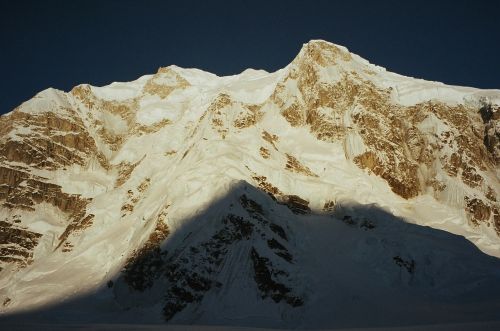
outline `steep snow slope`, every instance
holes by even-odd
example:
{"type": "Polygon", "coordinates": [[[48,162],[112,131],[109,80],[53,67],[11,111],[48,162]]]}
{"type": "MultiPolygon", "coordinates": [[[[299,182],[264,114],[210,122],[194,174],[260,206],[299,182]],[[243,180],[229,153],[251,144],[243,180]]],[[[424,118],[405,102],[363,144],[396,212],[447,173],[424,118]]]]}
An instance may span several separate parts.
{"type": "Polygon", "coordinates": [[[500,91],[448,86],[396,75],[371,64],[342,47],[322,41],[310,41],[289,66],[274,73],[249,69],[236,76],[220,77],[198,70],[171,66],[128,83],[115,83],[101,88],[81,84],[68,93],[51,89],[44,91],[0,119],[0,198],[3,202],[0,241],[0,298],[5,314],[56,306],[33,318],[74,322],[129,321],[243,325],[273,327],[335,327],[418,324],[497,319],[500,270],[500,222],[498,197],[500,91]]]}

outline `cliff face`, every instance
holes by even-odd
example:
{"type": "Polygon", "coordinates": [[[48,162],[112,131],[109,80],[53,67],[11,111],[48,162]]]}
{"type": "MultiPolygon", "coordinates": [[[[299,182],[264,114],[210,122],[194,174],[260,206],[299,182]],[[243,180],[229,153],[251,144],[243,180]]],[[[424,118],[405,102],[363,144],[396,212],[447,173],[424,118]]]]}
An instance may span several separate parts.
{"type": "MultiPolygon", "coordinates": [[[[377,226],[400,229],[382,217],[370,219],[365,206],[375,206],[403,224],[412,223],[436,228],[466,237],[484,252],[500,257],[499,161],[500,157],[500,91],[457,87],[400,76],[373,65],[342,47],[323,41],[313,41],[305,45],[290,65],[274,73],[248,70],[236,76],[220,77],[197,70],[168,67],[130,83],[114,83],[106,87],[78,86],[66,93],[49,88],[0,118],[0,294],[7,312],[56,301],[72,292],[82,293],[104,282],[117,282],[110,295],[125,308],[154,304],[139,293],[159,288],[163,294],[152,301],[161,303],[163,317],[189,320],[190,312],[214,296],[230,302],[233,284],[240,284],[261,301],[293,309],[309,305],[318,284],[310,283],[306,248],[302,244],[311,220],[331,219],[347,228],[327,228],[331,231],[350,231],[354,228],[371,234],[377,226]],[[239,281],[234,268],[248,274],[239,281]],[[31,291],[39,295],[28,301],[25,294],[31,291]]],[[[417,253],[419,245],[404,248],[397,230],[375,235],[381,246],[358,248],[354,258],[375,268],[370,259],[385,267],[377,271],[391,279],[395,270],[406,270],[408,277],[426,285],[440,272],[430,267],[422,274],[418,266],[431,258],[429,252],[417,253]]],[[[431,241],[428,249],[448,247],[456,260],[463,253],[443,238],[442,242],[431,241]]],[[[468,268],[478,262],[465,260],[458,263],[468,268]]]]}

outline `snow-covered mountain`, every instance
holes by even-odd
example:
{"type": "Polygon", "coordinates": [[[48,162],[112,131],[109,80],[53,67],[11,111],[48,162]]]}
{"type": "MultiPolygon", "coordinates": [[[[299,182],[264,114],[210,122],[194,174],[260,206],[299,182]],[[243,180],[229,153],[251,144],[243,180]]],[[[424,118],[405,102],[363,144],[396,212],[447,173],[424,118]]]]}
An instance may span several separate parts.
{"type": "Polygon", "coordinates": [[[7,321],[176,323],[311,328],[395,325],[497,320],[500,306],[500,91],[451,86],[397,75],[375,65],[337,45],[317,40],[306,43],[291,64],[273,73],[249,69],[235,76],[220,77],[203,71],[169,66],[133,81],[101,87],[79,85],[67,93],[49,88],[0,118],[0,310],[7,321]]]}

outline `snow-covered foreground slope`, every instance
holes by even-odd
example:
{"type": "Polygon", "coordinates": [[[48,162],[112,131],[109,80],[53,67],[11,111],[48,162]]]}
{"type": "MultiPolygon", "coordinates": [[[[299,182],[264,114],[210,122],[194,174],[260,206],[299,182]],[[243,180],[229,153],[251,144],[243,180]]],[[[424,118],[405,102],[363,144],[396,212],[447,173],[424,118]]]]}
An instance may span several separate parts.
{"type": "Polygon", "coordinates": [[[161,323],[296,328],[372,327],[471,322],[497,320],[500,306],[500,249],[499,178],[500,92],[450,86],[391,74],[340,47],[321,40],[306,44],[292,64],[274,73],[249,69],[236,76],[220,77],[198,70],[170,66],[130,83],[114,83],[106,87],[76,86],[69,94],[49,88],[0,119],[0,268],[0,302],[5,323],[25,321],[45,323],[161,323]]]}

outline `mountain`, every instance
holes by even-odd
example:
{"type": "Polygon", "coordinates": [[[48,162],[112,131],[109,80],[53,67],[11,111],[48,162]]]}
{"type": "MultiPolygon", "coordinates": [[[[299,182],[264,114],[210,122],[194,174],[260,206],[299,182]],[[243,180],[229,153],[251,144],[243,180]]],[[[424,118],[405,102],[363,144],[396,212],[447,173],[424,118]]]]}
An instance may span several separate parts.
{"type": "Polygon", "coordinates": [[[221,77],[199,70],[168,66],[134,81],[98,87],[83,84],[65,92],[49,88],[0,118],[0,305],[3,323],[158,323],[299,328],[359,327],[497,321],[500,304],[500,91],[458,87],[401,76],[372,64],[343,47],[315,39],[305,44],[291,64],[273,73],[250,69],[233,76],[221,77]]]}

